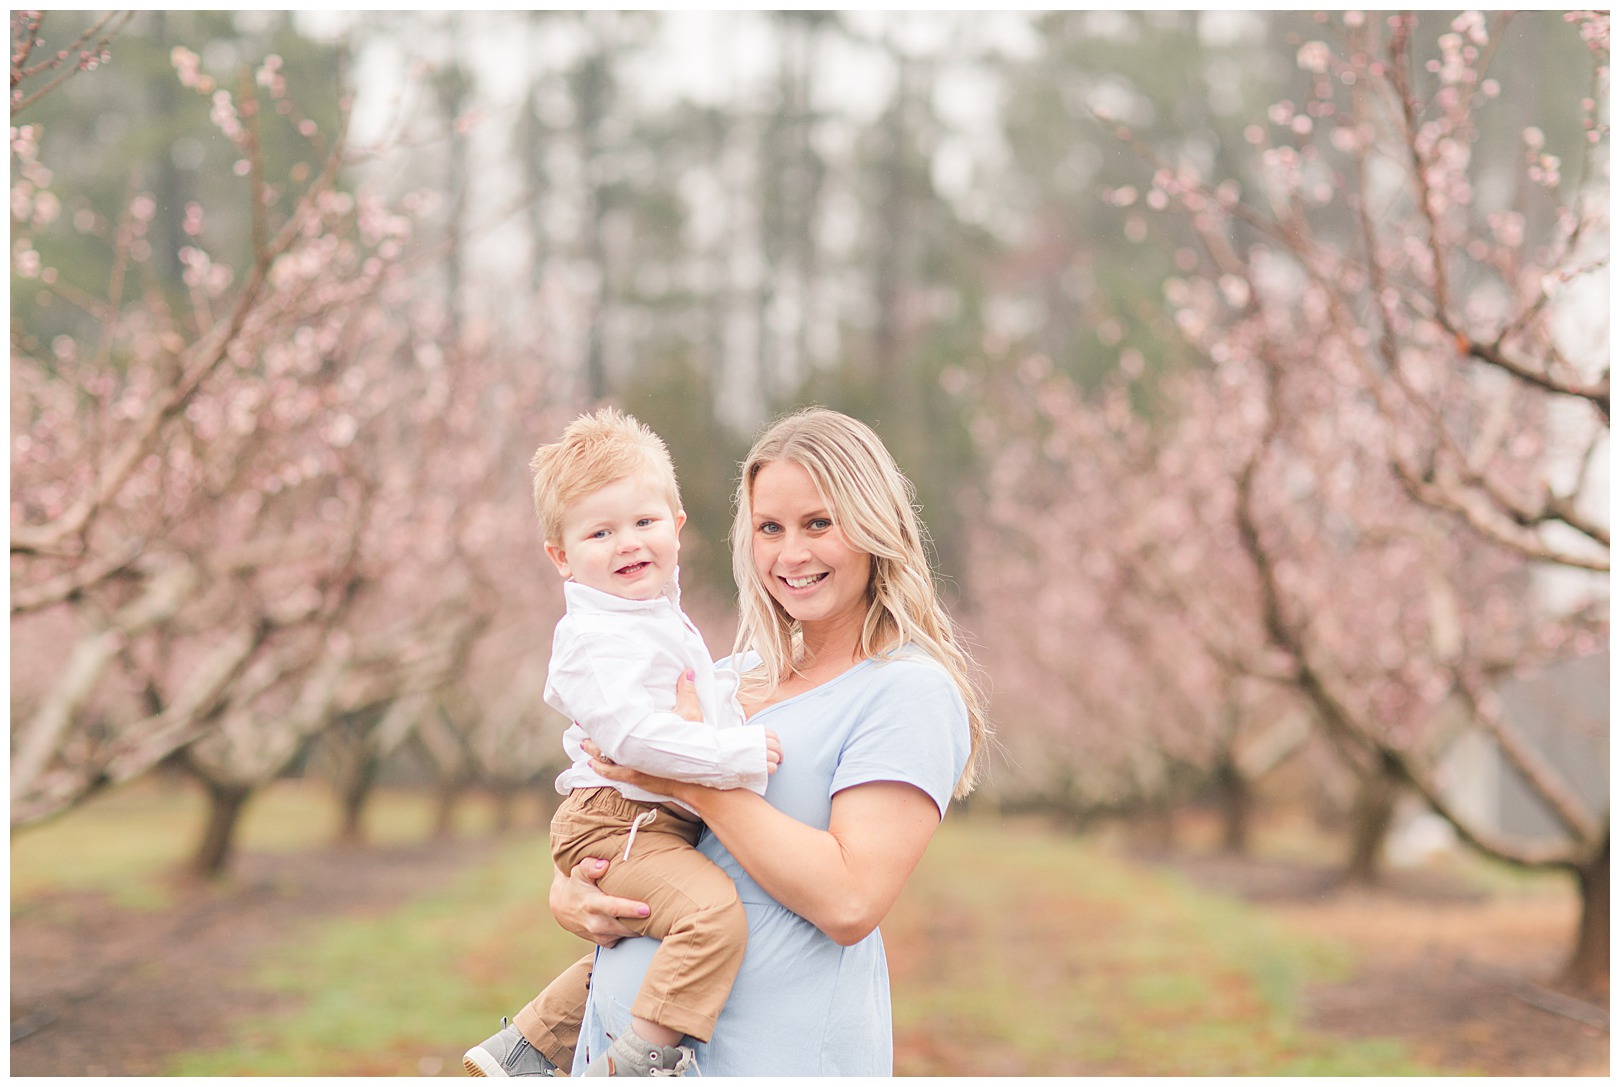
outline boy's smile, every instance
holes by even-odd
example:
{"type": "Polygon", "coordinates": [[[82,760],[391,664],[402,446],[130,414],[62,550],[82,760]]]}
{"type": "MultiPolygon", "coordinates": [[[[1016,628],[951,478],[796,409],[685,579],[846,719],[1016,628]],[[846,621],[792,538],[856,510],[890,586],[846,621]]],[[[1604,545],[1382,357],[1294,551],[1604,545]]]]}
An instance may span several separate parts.
{"type": "Polygon", "coordinates": [[[623,477],[571,503],[564,514],[560,543],[546,545],[546,551],[559,573],[589,587],[624,599],[649,600],[661,594],[674,574],[679,552],[679,532],[686,519],[685,512],[671,509],[666,490],[646,473],[623,477]]]}

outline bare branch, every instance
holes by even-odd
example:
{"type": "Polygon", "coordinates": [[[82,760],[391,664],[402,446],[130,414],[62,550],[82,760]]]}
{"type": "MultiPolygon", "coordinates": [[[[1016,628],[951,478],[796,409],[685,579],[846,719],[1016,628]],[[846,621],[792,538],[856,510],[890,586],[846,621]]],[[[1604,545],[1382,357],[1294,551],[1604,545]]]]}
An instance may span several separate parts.
{"type": "Polygon", "coordinates": [[[60,740],[95,689],[102,673],[124,640],[172,616],[196,587],[195,571],[187,565],[175,565],[156,576],[138,599],[115,615],[107,627],[83,639],[72,652],[54,689],[20,733],[22,737],[12,761],[11,786],[13,796],[28,793],[44,770],[60,740]]]}
{"type": "Polygon", "coordinates": [[[104,53],[135,13],[129,11],[108,13],[81,34],[79,38],[63,55],[68,56],[78,52],[80,61],[65,70],[44,86],[24,97],[20,85],[26,79],[48,69],[60,66],[63,60],[55,56],[31,68],[26,67],[26,61],[39,42],[38,31],[43,23],[44,12],[13,11],[12,16],[13,53],[11,77],[12,102],[10,115],[14,121],[19,113],[31,106],[75,74],[86,69],[88,59],[99,56],[104,53]],[[89,50],[84,45],[115,20],[116,24],[89,50]],[[19,47],[16,42],[20,31],[24,36],[24,44],[19,47]]]}
{"type": "Polygon", "coordinates": [[[11,614],[15,616],[71,600],[90,587],[107,578],[126,571],[143,553],[146,541],[132,538],[106,555],[82,562],[66,572],[39,584],[13,589],[11,593],[11,614]]]}
{"type": "MultiPolygon", "coordinates": [[[[1457,514],[1473,528],[1490,539],[1531,559],[1573,568],[1602,572],[1611,570],[1606,550],[1603,557],[1581,555],[1566,549],[1555,549],[1544,544],[1532,534],[1513,532],[1480,507],[1480,503],[1468,501],[1463,493],[1434,483],[1398,461],[1394,465],[1397,475],[1416,499],[1435,508],[1457,514]]],[[[1607,548],[1608,533],[1593,524],[1587,533],[1607,548]]],[[[1557,520],[1576,525],[1550,511],[1545,520],[1557,520]]]]}
{"type": "Polygon", "coordinates": [[[230,349],[260,302],[270,266],[296,242],[307,219],[316,213],[317,196],[331,186],[341,165],[343,141],[339,138],[318,179],[306,190],[293,214],[277,236],[256,252],[249,278],[229,316],[218,323],[186,353],[180,378],[155,400],[118,448],[100,465],[95,482],[61,516],[43,526],[12,526],[13,549],[47,550],[69,536],[82,532],[100,507],[114,495],[159,441],[166,424],[183,411],[207,378],[230,358],[230,349]]]}
{"type": "Polygon", "coordinates": [[[1606,425],[1610,417],[1610,382],[1607,370],[1593,382],[1557,381],[1545,370],[1538,370],[1519,361],[1502,350],[1500,340],[1492,344],[1484,344],[1452,326],[1441,318],[1442,325],[1456,336],[1459,346],[1469,355],[1499,369],[1528,384],[1547,392],[1570,396],[1590,401],[1601,414],[1606,425]]]}

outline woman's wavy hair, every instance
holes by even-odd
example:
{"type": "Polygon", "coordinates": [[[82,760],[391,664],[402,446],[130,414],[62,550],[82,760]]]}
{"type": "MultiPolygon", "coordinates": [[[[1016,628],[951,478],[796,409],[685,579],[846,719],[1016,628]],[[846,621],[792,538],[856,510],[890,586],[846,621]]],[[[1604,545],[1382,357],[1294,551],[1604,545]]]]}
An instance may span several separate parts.
{"type": "Polygon", "coordinates": [[[795,669],[801,647],[800,625],[773,599],[752,560],[751,486],[766,464],[788,462],[806,469],[849,545],[870,555],[870,577],[860,649],[864,657],[884,656],[910,644],[942,665],[957,685],[967,707],[970,726],[970,756],[953,796],[964,798],[976,784],[983,750],[990,734],[985,698],[976,680],[974,663],[961,645],[956,628],[938,600],[927,555],[926,530],[916,513],[914,489],[876,433],[867,424],[826,408],[808,408],[777,419],[758,437],[741,468],[731,538],[734,577],[739,588],[740,615],[735,652],[754,650],[763,661],[743,679],[746,690],[772,690],[795,669]]]}

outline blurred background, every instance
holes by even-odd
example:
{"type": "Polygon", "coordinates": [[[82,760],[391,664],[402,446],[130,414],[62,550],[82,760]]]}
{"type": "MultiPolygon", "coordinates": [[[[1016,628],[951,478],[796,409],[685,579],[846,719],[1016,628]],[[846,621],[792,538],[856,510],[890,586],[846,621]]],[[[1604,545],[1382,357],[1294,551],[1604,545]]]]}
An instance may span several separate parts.
{"type": "Polygon", "coordinates": [[[683,485],[685,602],[720,656],[735,632],[727,536],[738,460],[779,412],[821,403],[871,422],[914,484],[943,592],[991,691],[998,743],[982,788],[954,813],[891,921],[899,1074],[1608,1072],[1609,22],[1598,12],[140,12],[13,12],[10,242],[12,1069],[19,1074],[440,1074],[578,951],[544,913],[544,837],[563,727],[539,697],[561,590],[533,525],[527,458],[583,409],[615,403],[665,437],[683,485]]]}

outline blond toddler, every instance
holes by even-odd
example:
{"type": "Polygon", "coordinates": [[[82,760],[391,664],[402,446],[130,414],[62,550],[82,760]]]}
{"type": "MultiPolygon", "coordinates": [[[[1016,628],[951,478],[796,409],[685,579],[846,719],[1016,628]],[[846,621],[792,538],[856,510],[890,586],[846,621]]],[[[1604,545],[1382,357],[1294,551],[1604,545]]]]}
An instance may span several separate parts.
{"type": "MultiPolygon", "coordinates": [[[[662,941],[631,1010],[631,1024],[584,1074],[629,1076],[684,1073],[692,1064],[692,1050],[679,1044],[684,1036],[707,1042],[741,964],[747,936],[746,918],[731,878],[693,848],[703,827],[695,815],[665,796],[610,781],[593,770],[584,744],[589,739],[607,760],[657,776],[761,794],[782,756],[776,734],[746,723],[736,700],[737,674],[714,666],[699,631],[680,608],[678,572],[679,534],[686,517],[665,443],[635,419],[610,408],[575,420],[557,443],[543,446],[533,456],[534,500],[548,556],[564,579],[566,613],[556,626],[544,700],[572,722],[563,739],[571,764],[555,785],[567,796],[551,823],[551,846],[556,866],[566,872],[588,857],[613,860],[598,885],[609,894],[646,902],[651,909],[638,930],[662,941]],[[684,673],[694,682],[703,720],[690,722],[675,711],[676,683],[684,673]]],[[[550,1075],[572,1063],[593,957],[588,955],[564,972],[497,1034],[467,1052],[463,1065],[471,1075],[550,1075]]]]}

